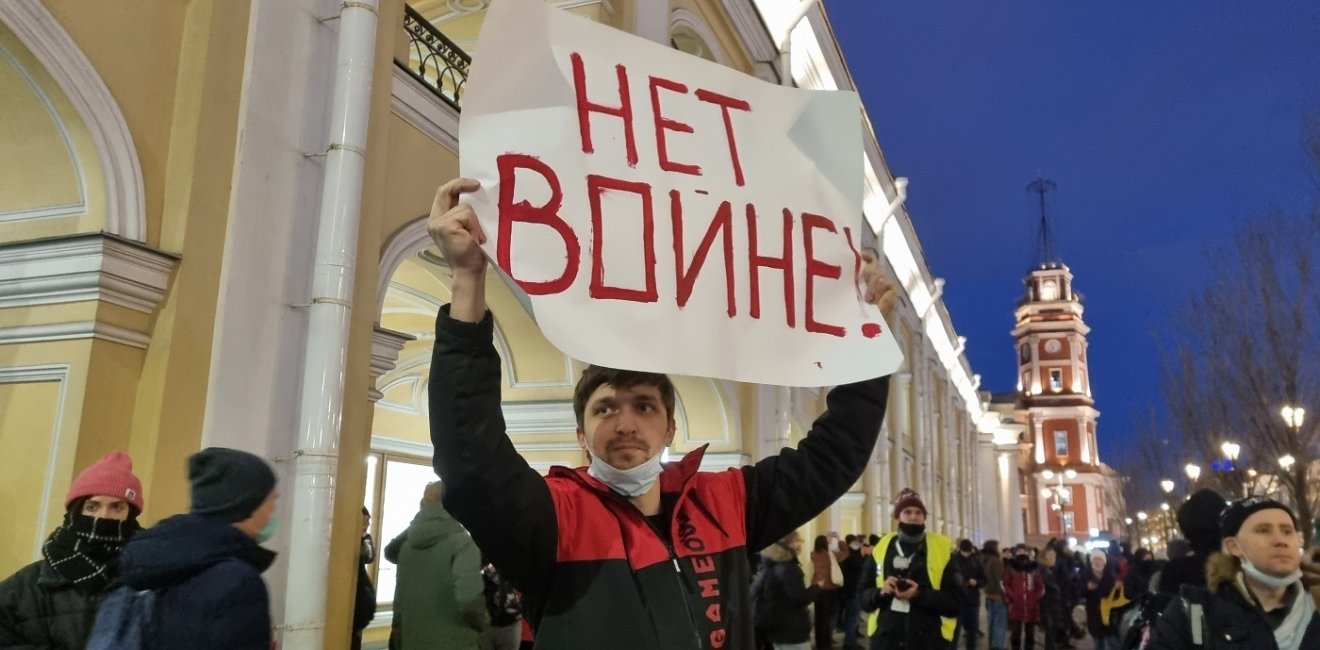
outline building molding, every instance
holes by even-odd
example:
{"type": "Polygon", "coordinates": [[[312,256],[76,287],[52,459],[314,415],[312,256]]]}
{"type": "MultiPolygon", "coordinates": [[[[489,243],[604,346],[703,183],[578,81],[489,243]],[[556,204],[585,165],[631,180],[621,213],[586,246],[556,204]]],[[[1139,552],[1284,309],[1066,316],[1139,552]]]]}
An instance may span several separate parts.
{"type": "Polygon", "coordinates": [[[385,328],[375,323],[373,330],[370,369],[372,379],[368,391],[368,396],[371,401],[378,402],[383,398],[383,392],[377,388],[378,380],[387,373],[396,367],[399,354],[407,343],[417,339],[413,336],[385,328]]]}
{"type": "Polygon", "coordinates": [[[180,258],[133,241],[102,233],[28,241],[0,246],[0,308],[35,306],[100,300],[151,316],[163,301],[180,258]]]}
{"type": "Polygon", "coordinates": [[[33,549],[32,559],[38,559],[43,542],[47,535],[46,523],[50,513],[50,506],[54,492],[54,481],[57,475],[54,469],[57,465],[63,431],[63,416],[65,411],[68,391],[70,365],[66,364],[50,364],[44,365],[0,367],[0,384],[26,384],[56,382],[59,386],[59,395],[56,403],[46,464],[45,480],[43,484],[33,549]]]}
{"type": "Polygon", "coordinates": [[[714,32],[698,14],[686,8],[676,7],[670,11],[668,30],[671,40],[676,27],[683,26],[689,28],[699,36],[711,50],[715,63],[728,66],[728,59],[723,46],[714,32]]]}
{"type": "Polygon", "coordinates": [[[0,328],[0,345],[7,345],[85,339],[96,339],[145,350],[151,341],[147,334],[130,329],[98,321],[78,321],[72,322],[32,325],[0,328]]]}
{"type": "Polygon", "coordinates": [[[143,175],[133,138],[117,102],[101,77],[86,56],[50,12],[40,2],[0,2],[0,20],[9,26],[60,87],[80,117],[94,146],[104,180],[106,232],[134,241],[145,241],[147,231],[143,175]]]}
{"type": "Polygon", "coordinates": [[[459,111],[441,99],[401,65],[394,65],[393,70],[390,111],[416,128],[430,139],[456,155],[458,151],[459,111]]]}
{"type": "Polygon", "coordinates": [[[78,154],[77,149],[69,132],[69,125],[54,105],[47,91],[32,77],[32,73],[7,49],[0,45],[0,56],[9,60],[41,104],[56,127],[67,154],[75,177],[77,188],[77,200],[60,204],[34,207],[4,212],[0,212],[0,221],[17,221],[81,215],[87,211],[87,198],[86,177],[84,162],[78,154]]]}

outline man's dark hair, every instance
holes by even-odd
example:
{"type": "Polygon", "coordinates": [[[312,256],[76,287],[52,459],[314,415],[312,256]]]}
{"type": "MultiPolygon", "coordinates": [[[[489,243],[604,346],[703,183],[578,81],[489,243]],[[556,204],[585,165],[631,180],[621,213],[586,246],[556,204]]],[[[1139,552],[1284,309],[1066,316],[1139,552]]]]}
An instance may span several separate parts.
{"type": "Polygon", "coordinates": [[[639,386],[652,386],[658,390],[669,421],[673,422],[675,415],[675,388],[668,376],[664,374],[613,369],[601,366],[590,365],[583,372],[575,388],[573,405],[578,428],[585,430],[584,417],[587,402],[596,389],[607,384],[617,389],[629,389],[639,386]]]}
{"type": "Polygon", "coordinates": [[[814,551],[818,552],[823,551],[828,549],[828,538],[824,535],[817,535],[814,541],[814,551]]]}

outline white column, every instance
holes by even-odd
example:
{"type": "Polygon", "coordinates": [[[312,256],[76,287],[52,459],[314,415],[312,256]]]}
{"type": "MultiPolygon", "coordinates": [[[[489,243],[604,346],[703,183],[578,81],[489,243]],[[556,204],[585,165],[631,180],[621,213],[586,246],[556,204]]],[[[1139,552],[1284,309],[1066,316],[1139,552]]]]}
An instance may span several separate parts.
{"type": "Polygon", "coordinates": [[[646,39],[665,46],[669,45],[670,8],[668,0],[653,0],[646,2],[633,2],[635,17],[634,34],[646,39]]]}
{"type": "MultiPolygon", "coordinates": [[[[908,470],[907,465],[908,461],[905,452],[905,442],[908,437],[915,434],[915,425],[913,415],[911,411],[912,395],[912,384],[913,376],[911,372],[902,372],[895,375],[898,388],[897,408],[895,421],[897,425],[895,432],[895,472],[891,477],[891,482],[887,487],[885,496],[890,499],[894,498],[907,480],[908,470]]],[[[882,521],[888,521],[886,516],[882,521]]]]}
{"type": "Polygon", "coordinates": [[[981,437],[977,445],[977,463],[979,471],[978,493],[980,518],[982,524],[979,529],[980,538],[975,541],[982,542],[988,539],[1000,539],[1005,520],[999,504],[1002,499],[1002,492],[999,485],[998,477],[996,448],[992,436],[987,434],[981,437]]]}
{"type": "Polygon", "coordinates": [[[1016,444],[997,446],[997,468],[1000,493],[1000,519],[1003,529],[1001,543],[1015,543],[1025,540],[1025,524],[1021,506],[1017,476],[1018,472],[1017,461],[1019,451],[1016,444]]]}

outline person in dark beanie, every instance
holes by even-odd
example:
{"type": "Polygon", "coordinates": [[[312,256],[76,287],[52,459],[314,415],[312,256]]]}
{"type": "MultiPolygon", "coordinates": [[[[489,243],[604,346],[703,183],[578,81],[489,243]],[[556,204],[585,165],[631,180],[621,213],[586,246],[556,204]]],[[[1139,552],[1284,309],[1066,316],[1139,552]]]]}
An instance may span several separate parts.
{"type": "Polygon", "coordinates": [[[1227,506],[1227,501],[1218,493],[1208,489],[1204,489],[1195,493],[1180,506],[1177,512],[1177,524],[1191,547],[1188,554],[1178,559],[1171,558],[1160,572],[1156,587],[1159,592],[1176,596],[1184,585],[1202,587],[1206,585],[1205,567],[1209,557],[1220,549],[1220,518],[1227,506]]]}
{"type": "Polygon", "coordinates": [[[975,650],[979,634],[979,624],[981,605],[981,591],[984,587],[987,579],[975,546],[969,539],[964,539],[959,542],[958,553],[953,559],[956,568],[964,583],[966,598],[958,616],[958,630],[952,645],[956,649],[958,634],[965,639],[966,650],[975,650]]]}
{"type": "Polygon", "coordinates": [[[133,472],[131,458],[123,452],[111,452],[76,476],[65,498],[65,512],[62,524],[48,536],[41,549],[42,559],[26,566],[0,583],[0,648],[82,649],[92,628],[99,605],[116,585],[121,547],[140,530],[138,519],[144,505],[141,482],[133,472]]]}
{"type": "Polygon", "coordinates": [[[129,647],[186,648],[193,650],[270,650],[272,642],[268,592],[261,575],[275,559],[275,554],[259,545],[273,535],[277,497],[276,477],[265,460],[248,452],[222,448],[208,448],[188,458],[191,499],[190,513],[166,518],[125,545],[119,566],[122,585],[103,603],[87,648],[93,650],[129,647]]]}
{"type": "Polygon", "coordinates": [[[839,564],[844,579],[840,594],[842,605],[842,626],[844,633],[843,650],[860,650],[858,628],[861,613],[859,595],[864,559],[862,552],[864,539],[857,535],[848,535],[845,540],[848,554],[839,564]]]}
{"type": "Polygon", "coordinates": [[[1284,504],[1264,496],[1254,496],[1231,503],[1220,518],[1221,552],[1211,556],[1206,565],[1207,575],[1205,587],[1186,587],[1158,621],[1148,647],[1153,650],[1176,650],[1242,648],[1257,650],[1309,650],[1320,648],[1320,569],[1302,562],[1301,537],[1295,515],[1284,504]]]}
{"type": "Polygon", "coordinates": [[[871,650],[946,650],[953,640],[959,612],[964,601],[963,581],[953,561],[954,542],[946,536],[926,531],[927,510],[919,495],[910,488],[899,492],[893,515],[898,521],[899,532],[883,536],[863,568],[864,580],[860,597],[862,609],[869,613],[868,630],[871,637],[871,650]]]}

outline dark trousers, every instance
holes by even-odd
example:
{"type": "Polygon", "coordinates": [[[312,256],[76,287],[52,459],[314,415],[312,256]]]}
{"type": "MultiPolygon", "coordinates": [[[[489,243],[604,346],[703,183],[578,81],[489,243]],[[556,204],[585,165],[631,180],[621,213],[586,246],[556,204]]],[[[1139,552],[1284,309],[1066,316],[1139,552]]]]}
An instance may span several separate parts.
{"type": "Polygon", "coordinates": [[[837,611],[839,607],[839,590],[820,590],[817,595],[815,601],[814,638],[815,646],[818,650],[832,647],[832,632],[837,611]]]}
{"type": "Polygon", "coordinates": [[[1031,622],[1009,621],[1010,635],[1010,641],[1012,650],[1033,650],[1035,638],[1035,631],[1038,624],[1031,622]]]}
{"type": "Polygon", "coordinates": [[[961,608],[958,617],[958,627],[951,647],[956,650],[960,636],[965,639],[966,650],[975,650],[979,634],[979,622],[981,607],[979,596],[971,604],[965,605],[961,608]]]}

